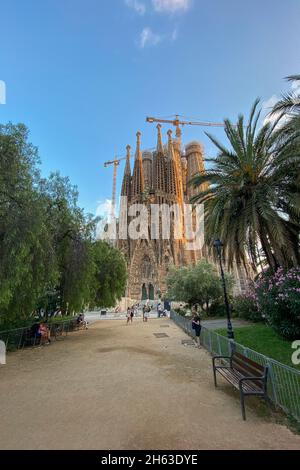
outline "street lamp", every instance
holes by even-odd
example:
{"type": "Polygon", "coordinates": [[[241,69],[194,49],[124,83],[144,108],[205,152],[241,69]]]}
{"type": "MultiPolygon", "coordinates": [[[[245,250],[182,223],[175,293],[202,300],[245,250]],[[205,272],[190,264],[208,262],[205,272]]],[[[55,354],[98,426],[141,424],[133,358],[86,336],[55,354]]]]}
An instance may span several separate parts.
{"type": "Polygon", "coordinates": [[[222,260],[222,250],[223,244],[220,239],[216,239],[212,245],[216,248],[219,260],[221,275],[224,294],[224,298],[226,310],[227,318],[227,334],[228,338],[232,340],[234,339],[234,335],[230,316],[230,307],[227,294],[226,285],[223,267],[222,260]]]}

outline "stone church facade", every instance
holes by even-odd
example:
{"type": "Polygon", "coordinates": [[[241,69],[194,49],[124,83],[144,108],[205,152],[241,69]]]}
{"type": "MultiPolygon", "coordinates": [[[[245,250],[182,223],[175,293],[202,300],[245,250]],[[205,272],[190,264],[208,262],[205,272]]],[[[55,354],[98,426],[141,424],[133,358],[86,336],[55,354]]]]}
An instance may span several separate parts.
{"type": "MultiPolygon", "coordinates": [[[[181,139],[181,130],[177,128],[175,140],[172,136],[172,131],[168,131],[168,143],[164,146],[162,137],[161,126],[158,125],[157,145],[155,151],[141,151],[141,134],[137,132],[137,142],[133,170],[131,171],[130,158],[130,146],[127,146],[127,156],[122,185],[121,195],[127,198],[127,203],[129,207],[134,204],[145,204],[150,209],[151,204],[166,204],[170,206],[175,205],[182,208],[184,203],[188,204],[191,198],[198,190],[187,184],[195,174],[204,171],[204,154],[202,145],[195,141],[190,143],[183,149],[181,139]]],[[[167,292],[166,279],[170,266],[179,266],[195,263],[203,257],[208,259],[205,247],[193,250],[187,249],[187,242],[184,236],[180,239],[174,237],[173,232],[175,220],[171,219],[171,235],[167,240],[160,236],[156,240],[150,237],[133,240],[129,238],[117,241],[118,246],[126,258],[128,267],[128,280],[125,297],[137,300],[157,300],[167,292]]],[[[245,278],[244,273],[236,268],[234,274],[236,281],[236,292],[243,290],[245,278]]],[[[160,218],[160,225],[165,222],[160,218]]],[[[129,216],[126,223],[130,223],[129,216]]],[[[152,230],[148,226],[149,234],[152,230]]],[[[184,216],[182,212],[182,221],[184,216]]]]}

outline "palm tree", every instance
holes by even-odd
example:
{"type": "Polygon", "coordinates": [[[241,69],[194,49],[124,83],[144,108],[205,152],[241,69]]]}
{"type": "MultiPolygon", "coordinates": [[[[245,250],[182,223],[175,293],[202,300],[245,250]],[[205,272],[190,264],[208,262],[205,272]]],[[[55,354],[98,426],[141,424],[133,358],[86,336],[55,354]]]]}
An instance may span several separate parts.
{"type": "Polygon", "coordinates": [[[300,221],[299,197],[300,185],[295,176],[299,174],[300,162],[300,150],[299,133],[294,133],[281,142],[280,138],[282,130],[278,126],[279,117],[274,122],[263,125],[261,129],[257,130],[260,113],[257,109],[260,100],[256,100],[250,114],[248,125],[245,128],[243,116],[239,116],[237,126],[233,125],[227,118],[224,122],[226,134],[231,147],[227,148],[212,136],[207,134],[219,151],[216,159],[205,159],[213,164],[211,169],[195,176],[190,183],[195,187],[201,188],[199,194],[193,198],[191,202],[204,203],[206,222],[206,238],[209,248],[214,238],[221,238],[224,244],[225,257],[229,267],[232,267],[234,261],[243,263],[246,267],[250,258],[255,269],[260,262],[259,252],[261,249],[269,266],[275,270],[279,265],[288,266],[300,263],[298,246],[300,221]],[[203,183],[210,183],[209,189],[204,190],[203,183]]]}
{"type": "MultiPolygon", "coordinates": [[[[300,92],[294,91],[282,95],[281,99],[275,104],[269,115],[274,115],[279,113],[284,115],[288,114],[291,117],[295,116],[300,114],[300,92]]],[[[297,83],[298,81],[300,86],[300,75],[292,75],[285,78],[290,82],[297,83]]]]}

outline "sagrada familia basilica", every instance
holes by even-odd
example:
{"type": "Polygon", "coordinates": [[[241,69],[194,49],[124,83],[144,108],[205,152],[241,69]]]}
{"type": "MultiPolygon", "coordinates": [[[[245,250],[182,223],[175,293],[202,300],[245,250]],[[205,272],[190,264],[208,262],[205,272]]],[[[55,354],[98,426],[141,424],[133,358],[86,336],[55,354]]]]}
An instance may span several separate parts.
{"type": "MultiPolygon", "coordinates": [[[[136,204],[145,204],[149,209],[152,204],[166,204],[170,206],[176,205],[183,208],[184,204],[189,204],[190,200],[201,188],[195,188],[188,183],[195,174],[204,171],[204,153],[202,145],[194,140],[183,148],[181,138],[181,131],[179,126],[176,131],[176,138],[172,138],[172,131],[168,130],[168,143],[164,146],[162,136],[161,125],[158,124],[157,146],[155,151],[141,151],[141,134],[137,132],[137,142],[133,169],[132,173],[130,162],[131,157],[130,146],[127,146],[127,156],[122,185],[121,196],[127,199],[128,206],[136,204]]],[[[165,294],[167,289],[166,280],[171,265],[179,266],[195,263],[202,258],[209,259],[206,247],[187,249],[187,241],[184,235],[181,239],[175,238],[172,230],[169,238],[165,239],[160,235],[156,240],[150,237],[138,239],[119,239],[117,243],[119,248],[123,253],[128,263],[128,279],[126,297],[139,301],[147,299],[154,300],[158,299],[165,294]]],[[[236,292],[244,290],[245,276],[244,270],[235,267],[233,274],[236,281],[236,292]]],[[[164,223],[162,215],[160,224],[164,223]]],[[[127,221],[129,225],[130,216],[127,221]]]]}

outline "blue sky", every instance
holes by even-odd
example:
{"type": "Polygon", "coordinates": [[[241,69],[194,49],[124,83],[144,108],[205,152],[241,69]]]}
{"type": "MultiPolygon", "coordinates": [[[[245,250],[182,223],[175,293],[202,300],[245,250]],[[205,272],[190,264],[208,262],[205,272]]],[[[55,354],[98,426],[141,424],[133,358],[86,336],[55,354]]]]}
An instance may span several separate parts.
{"type": "MultiPolygon", "coordinates": [[[[103,169],[103,161],[125,154],[127,142],[135,147],[135,132],[141,130],[143,147],[154,147],[156,139],[155,126],[144,123],[147,115],[168,116],[176,113],[201,120],[221,121],[225,116],[235,119],[238,113],[247,113],[257,95],[267,104],[290,87],[282,79],[289,74],[300,73],[299,49],[300,0],[247,0],[66,0],[0,0],[0,80],[6,81],[6,105],[0,105],[0,122],[24,122],[30,129],[32,142],[39,147],[43,175],[57,169],[79,187],[80,205],[90,212],[95,212],[97,205],[111,197],[112,168],[103,169]]],[[[202,140],[209,156],[215,152],[200,127],[184,128],[184,142],[194,139],[202,140]]],[[[223,130],[213,128],[212,133],[223,139],[223,130]]],[[[120,167],[118,182],[120,184],[122,171],[120,167]]]]}

